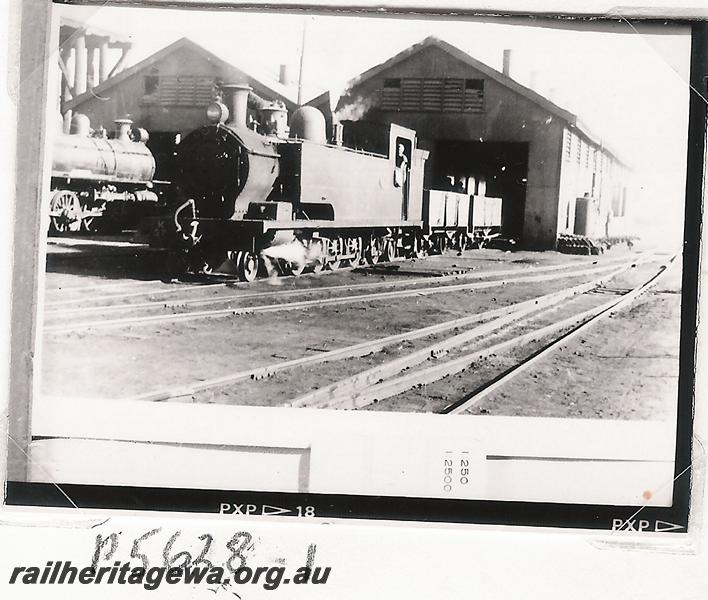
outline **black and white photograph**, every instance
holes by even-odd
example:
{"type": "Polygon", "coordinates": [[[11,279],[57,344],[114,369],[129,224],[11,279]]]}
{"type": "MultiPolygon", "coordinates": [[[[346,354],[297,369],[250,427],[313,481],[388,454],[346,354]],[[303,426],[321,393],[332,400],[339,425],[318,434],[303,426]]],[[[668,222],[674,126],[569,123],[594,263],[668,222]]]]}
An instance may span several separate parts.
{"type": "Polygon", "coordinates": [[[23,306],[32,358],[14,382],[10,425],[23,430],[8,456],[8,503],[240,513],[244,497],[255,513],[501,524],[544,525],[659,532],[686,532],[696,314],[699,198],[689,197],[691,134],[690,123],[692,30],[688,23],[600,21],[272,10],[211,10],[56,3],[46,35],[36,122],[41,125],[41,153],[17,165],[40,184],[32,231],[17,229],[15,248],[26,247],[36,302],[23,306]]]}

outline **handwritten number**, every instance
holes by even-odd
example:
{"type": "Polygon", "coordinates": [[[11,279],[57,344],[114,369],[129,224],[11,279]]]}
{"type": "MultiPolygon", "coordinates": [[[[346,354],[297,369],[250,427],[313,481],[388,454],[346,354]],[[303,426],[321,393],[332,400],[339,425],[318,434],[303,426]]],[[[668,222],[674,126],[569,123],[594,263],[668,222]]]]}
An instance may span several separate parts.
{"type": "Polygon", "coordinates": [[[248,532],[243,531],[235,534],[226,545],[232,554],[227,561],[227,567],[232,574],[236,572],[238,569],[246,566],[246,558],[243,553],[250,543],[252,539],[252,535],[248,532]],[[234,567],[234,560],[238,558],[240,565],[234,567]]]}
{"type": "Polygon", "coordinates": [[[140,543],[159,532],[162,528],[156,528],[147,532],[138,538],[136,538],[133,544],[130,555],[131,558],[139,558],[142,562],[143,569],[148,570],[149,568],[149,562],[147,556],[143,553],[139,552],[139,547],[140,543]]]}
{"type": "Polygon", "coordinates": [[[212,569],[213,563],[206,558],[210,548],[213,541],[213,537],[209,534],[206,533],[201,535],[198,539],[205,542],[204,546],[201,552],[194,561],[192,566],[197,566],[201,564],[205,564],[207,569],[212,569]]]}
{"type": "Polygon", "coordinates": [[[170,538],[165,546],[163,553],[164,566],[168,569],[173,567],[178,568],[184,568],[189,565],[192,560],[191,554],[187,551],[181,551],[170,558],[170,553],[177,538],[180,536],[181,532],[177,530],[170,538]],[[176,564],[180,557],[184,559],[183,564],[176,564]]]}

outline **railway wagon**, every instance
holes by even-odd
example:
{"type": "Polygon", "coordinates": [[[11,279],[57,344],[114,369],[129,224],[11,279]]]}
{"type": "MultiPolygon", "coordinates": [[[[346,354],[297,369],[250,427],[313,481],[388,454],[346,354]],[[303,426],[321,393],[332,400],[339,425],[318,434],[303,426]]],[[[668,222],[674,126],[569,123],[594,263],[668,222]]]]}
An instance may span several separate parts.
{"type": "Polygon", "coordinates": [[[422,209],[423,213],[424,231],[429,247],[439,252],[452,248],[464,251],[471,243],[481,247],[501,233],[502,199],[483,195],[470,195],[460,192],[437,190],[424,190],[422,209]]]}
{"type": "Polygon", "coordinates": [[[108,225],[118,228],[140,213],[142,208],[155,205],[159,200],[154,188],[155,159],[145,143],[148,138],[146,130],[132,127],[132,121],[128,119],[117,119],[114,137],[108,138],[104,131],[92,131],[88,117],[78,113],[72,117],[70,134],[58,133],[53,145],[51,183],[51,197],[49,201],[50,229],[51,233],[73,233],[103,229],[108,225]]]}
{"type": "Polygon", "coordinates": [[[454,232],[451,244],[464,248],[474,227],[469,195],[463,217],[456,217],[465,227],[431,228],[427,214],[433,192],[423,193],[424,167],[429,153],[417,147],[416,131],[390,124],[387,154],[375,154],[326,142],[324,116],[313,107],[301,107],[291,116],[289,132],[286,128],[287,118],[272,116],[282,108],[272,107],[260,133],[246,127],[250,88],[242,85],[222,86],[230,106],[215,102],[206,111],[211,124],[186,135],[177,149],[176,173],[179,202],[170,220],[179,242],[186,250],[190,270],[209,271],[230,260],[242,280],[252,281],[260,271],[276,270],[295,275],[307,267],[316,271],[325,267],[335,268],[344,263],[391,261],[397,256],[414,256],[435,246],[434,241],[454,232]]]}

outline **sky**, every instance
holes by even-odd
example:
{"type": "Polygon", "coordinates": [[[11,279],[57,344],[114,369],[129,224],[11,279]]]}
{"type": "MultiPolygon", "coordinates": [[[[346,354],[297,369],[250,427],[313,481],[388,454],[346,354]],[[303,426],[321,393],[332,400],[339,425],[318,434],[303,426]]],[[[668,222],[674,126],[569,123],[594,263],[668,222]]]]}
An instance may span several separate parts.
{"type": "Polygon", "coordinates": [[[304,101],[326,90],[341,91],[349,79],[432,34],[456,46],[494,68],[501,70],[503,49],[512,49],[511,76],[572,112],[634,169],[633,178],[640,193],[635,200],[637,225],[649,236],[680,234],[684,193],[688,110],[689,29],[671,26],[618,23],[610,31],[526,26],[455,19],[422,19],[239,12],[231,10],[207,11],[133,8],[60,6],[61,14],[128,36],[133,43],[130,62],[135,63],[180,38],[187,37],[257,77],[268,76],[276,80],[280,64],[298,65],[305,23],[307,28],[303,76],[304,101]]]}

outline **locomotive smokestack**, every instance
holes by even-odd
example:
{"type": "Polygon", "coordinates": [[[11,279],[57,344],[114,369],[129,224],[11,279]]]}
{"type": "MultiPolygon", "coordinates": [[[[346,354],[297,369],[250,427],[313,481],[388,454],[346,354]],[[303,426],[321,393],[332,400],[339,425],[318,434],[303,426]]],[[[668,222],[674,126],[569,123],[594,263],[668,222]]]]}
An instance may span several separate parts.
{"type": "Polygon", "coordinates": [[[248,101],[249,93],[252,89],[248,84],[229,84],[221,86],[224,92],[224,98],[229,110],[230,118],[227,125],[247,127],[248,105],[248,101]]]}

